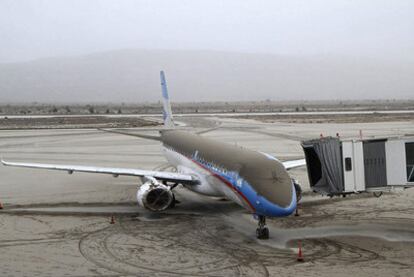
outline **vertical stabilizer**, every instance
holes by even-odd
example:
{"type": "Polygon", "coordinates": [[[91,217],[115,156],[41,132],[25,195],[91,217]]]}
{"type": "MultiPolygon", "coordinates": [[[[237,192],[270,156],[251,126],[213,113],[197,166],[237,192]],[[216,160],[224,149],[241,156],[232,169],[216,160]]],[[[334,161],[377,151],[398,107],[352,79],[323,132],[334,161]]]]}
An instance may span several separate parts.
{"type": "Polygon", "coordinates": [[[165,75],[163,71],[160,71],[160,75],[162,91],[163,105],[163,113],[164,127],[169,128],[174,128],[174,124],[172,116],[171,106],[170,103],[169,98],[166,81],[165,79],[165,75]]]}

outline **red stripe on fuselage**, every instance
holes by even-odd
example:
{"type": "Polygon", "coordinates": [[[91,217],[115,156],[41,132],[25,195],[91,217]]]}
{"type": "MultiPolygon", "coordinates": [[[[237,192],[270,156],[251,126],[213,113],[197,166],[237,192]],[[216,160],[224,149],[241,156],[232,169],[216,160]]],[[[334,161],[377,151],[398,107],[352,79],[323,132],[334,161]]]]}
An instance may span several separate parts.
{"type": "Polygon", "coordinates": [[[249,201],[246,196],[241,193],[241,192],[234,188],[234,186],[226,180],[226,179],[210,170],[209,168],[201,164],[194,160],[190,159],[192,161],[197,165],[211,173],[211,174],[222,182],[228,187],[239,195],[248,205],[252,211],[253,212],[255,212],[255,208],[253,206],[249,201]]]}

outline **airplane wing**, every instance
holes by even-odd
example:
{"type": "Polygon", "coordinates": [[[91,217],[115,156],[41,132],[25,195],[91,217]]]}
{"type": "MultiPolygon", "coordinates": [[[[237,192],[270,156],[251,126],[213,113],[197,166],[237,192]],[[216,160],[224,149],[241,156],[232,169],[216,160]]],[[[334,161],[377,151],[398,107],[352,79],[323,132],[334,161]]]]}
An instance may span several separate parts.
{"type": "Polygon", "coordinates": [[[34,163],[12,162],[1,160],[2,164],[6,166],[33,168],[67,171],[70,175],[74,172],[84,172],[93,173],[110,174],[116,177],[120,175],[130,176],[145,177],[153,177],[158,180],[183,183],[190,184],[196,184],[198,181],[194,176],[172,172],[158,171],[145,170],[126,168],[118,168],[102,167],[90,166],[68,165],[48,164],[38,163],[34,163]]]}
{"type": "Polygon", "coordinates": [[[158,136],[157,136],[141,134],[134,133],[121,131],[117,130],[103,129],[99,128],[97,129],[104,132],[120,134],[125,135],[136,137],[153,140],[159,141],[162,139],[158,136]]]}
{"type": "Polygon", "coordinates": [[[299,160],[294,160],[282,162],[286,169],[287,170],[294,169],[292,168],[300,167],[306,165],[306,161],[305,159],[301,159],[299,160]]]}
{"type": "Polygon", "coordinates": [[[220,129],[222,127],[221,124],[220,125],[207,129],[201,130],[197,132],[194,133],[199,135],[214,131],[215,130],[220,129]]]}

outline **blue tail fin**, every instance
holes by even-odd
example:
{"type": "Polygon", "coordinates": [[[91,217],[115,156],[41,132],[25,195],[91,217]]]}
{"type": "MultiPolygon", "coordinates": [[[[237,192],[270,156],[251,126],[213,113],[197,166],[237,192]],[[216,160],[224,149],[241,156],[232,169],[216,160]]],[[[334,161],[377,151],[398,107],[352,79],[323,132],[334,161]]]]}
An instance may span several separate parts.
{"type": "Polygon", "coordinates": [[[169,128],[174,128],[174,123],[172,115],[171,107],[170,103],[169,98],[166,81],[165,79],[165,75],[163,71],[160,71],[160,75],[162,91],[163,103],[163,113],[164,127],[169,128]]]}

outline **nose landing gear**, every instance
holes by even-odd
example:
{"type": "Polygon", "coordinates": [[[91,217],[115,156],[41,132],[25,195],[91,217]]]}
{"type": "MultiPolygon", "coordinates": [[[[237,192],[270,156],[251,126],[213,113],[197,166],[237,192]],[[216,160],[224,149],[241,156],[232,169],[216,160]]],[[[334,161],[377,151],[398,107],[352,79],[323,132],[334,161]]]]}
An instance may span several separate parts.
{"type": "Polygon", "coordinates": [[[296,193],[297,204],[296,207],[295,216],[299,216],[299,211],[298,213],[299,207],[299,203],[302,197],[302,191],[301,187],[297,181],[298,180],[296,180],[292,178],[292,182],[293,182],[296,193]]]}
{"type": "Polygon", "coordinates": [[[268,239],[269,237],[269,231],[267,227],[265,227],[266,225],[266,220],[265,216],[259,215],[258,216],[258,227],[256,230],[256,235],[258,239],[268,239]]]}
{"type": "Polygon", "coordinates": [[[297,201],[298,203],[301,200],[302,196],[302,190],[300,185],[297,180],[296,180],[292,178],[292,181],[294,185],[296,193],[297,201]]]}

